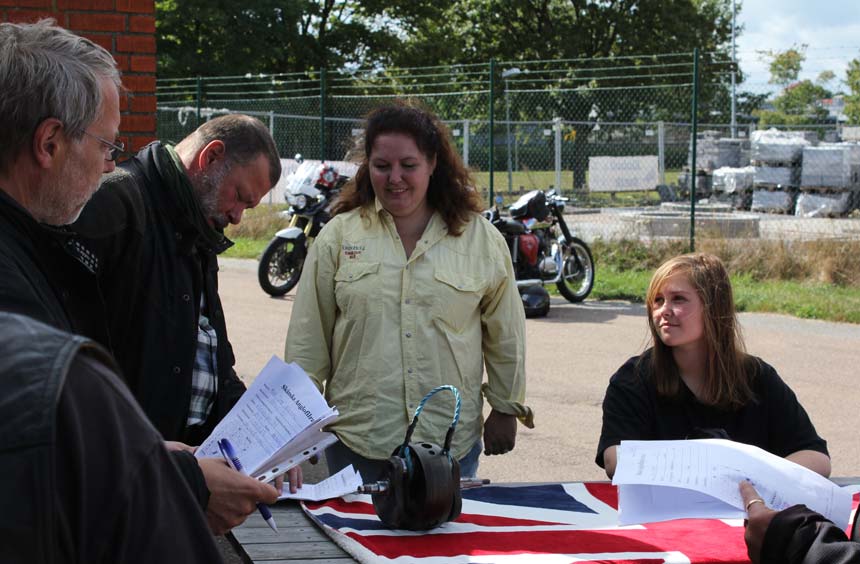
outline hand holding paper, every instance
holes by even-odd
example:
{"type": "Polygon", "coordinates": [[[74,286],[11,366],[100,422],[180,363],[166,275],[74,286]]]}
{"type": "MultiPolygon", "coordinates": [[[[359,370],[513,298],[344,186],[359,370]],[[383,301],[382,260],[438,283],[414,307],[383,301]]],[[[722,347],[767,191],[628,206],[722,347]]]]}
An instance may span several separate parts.
{"type": "Polygon", "coordinates": [[[337,438],[321,429],[336,418],[339,412],[329,406],[305,372],[296,364],[286,364],[274,355],[233,408],[216,427],[195,453],[196,458],[220,458],[217,441],[222,438],[229,439],[250,476],[268,482],[314,455],[319,454],[337,438]]]}
{"type": "Polygon", "coordinates": [[[779,510],[801,502],[843,528],[847,526],[851,507],[851,495],[820,475],[792,462],[753,446],[721,439],[678,441],[623,441],[618,450],[618,465],[613,481],[619,488],[619,524],[625,525],[681,518],[744,518],[747,514],[737,485],[743,480],[750,481],[769,507],[779,510]]]}
{"type": "Polygon", "coordinates": [[[295,493],[290,493],[288,487],[284,488],[278,500],[290,499],[319,501],[356,493],[357,489],[363,482],[359,473],[354,469],[352,465],[349,465],[336,474],[317,484],[305,484],[295,493]]]}

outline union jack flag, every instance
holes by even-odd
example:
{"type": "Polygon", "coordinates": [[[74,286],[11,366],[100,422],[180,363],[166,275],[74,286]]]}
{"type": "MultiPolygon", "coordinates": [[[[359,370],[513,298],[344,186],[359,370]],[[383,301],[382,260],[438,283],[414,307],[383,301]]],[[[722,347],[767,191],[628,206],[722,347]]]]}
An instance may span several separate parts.
{"type": "Polygon", "coordinates": [[[463,491],[462,513],[458,519],[428,532],[389,530],[377,518],[369,495],[354,495],[319,503],[304,503],[304,510],[339,545],[361,563],[501,563],[557,564],[579,562],[611,562],[627,564],[690,563],[748,563],[742,520],[689,519],[622,527],[617,526],[617,489],[609,483],[568,483],[518,486],[488,486],[463,491]]]}

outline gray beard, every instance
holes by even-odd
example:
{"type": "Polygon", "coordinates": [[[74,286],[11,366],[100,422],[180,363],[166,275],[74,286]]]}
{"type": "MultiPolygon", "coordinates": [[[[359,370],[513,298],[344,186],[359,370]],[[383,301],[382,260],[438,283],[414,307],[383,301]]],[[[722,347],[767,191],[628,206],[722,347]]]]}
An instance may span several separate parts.
{"type": "Polygon", "coordinates": [[[198,198],[200,206],[205,218],[217,229],[222,230],[230,223],[226,215],[218,212],[220,191],[221,185],[229,172],[230,166],[225,163],[208,173],[202,172],[190,179],[195,192],[198,198]]]}

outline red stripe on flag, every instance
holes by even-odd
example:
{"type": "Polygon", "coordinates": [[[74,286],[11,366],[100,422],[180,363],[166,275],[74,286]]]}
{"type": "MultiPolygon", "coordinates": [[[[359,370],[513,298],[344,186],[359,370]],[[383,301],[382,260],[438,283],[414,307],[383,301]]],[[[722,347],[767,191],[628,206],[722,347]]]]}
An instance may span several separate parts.
{"type": "Polygon", "coordinates": [[[585,483],[586,490],[597,499],[617,510],[618,506],[618,495],[617,488],[607,481],[606,483],[585,483]]]}
{"type": "Polygon", "coordinates": [[[671,551],[682,552],[695,562],[718,562],[729,563],[746,562],[746,549],[743,539],[743,527],[729,527],[719,522],[702,520],[675,521],[676,526],[659,528],[592,531],[588,530],[533,531],[515,532],[510,531],[439,534],[429,534],[418,536],[365,536],[349,533],[350,537],[378,555],[391,558],[407,555],[417,558],[434,556],[443,557],[472,554],[516,554],[621,553],[628,552],[659,553],[671,551]]]}

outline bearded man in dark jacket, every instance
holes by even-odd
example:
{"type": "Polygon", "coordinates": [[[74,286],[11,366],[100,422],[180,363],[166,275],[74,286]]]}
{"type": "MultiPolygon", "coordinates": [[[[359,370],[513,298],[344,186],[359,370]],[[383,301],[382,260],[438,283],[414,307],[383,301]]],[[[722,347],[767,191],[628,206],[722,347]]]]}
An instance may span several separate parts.
{"type": "MultiPolygon", "coordinates": [[[[0,115],[5,120],[0,131],[0,310],[25,315],[65,332],[82,334],[110,347],[105,304],[98,284],[99,259],[90,247],[69,228],[98,187],[102,173],[111,173],[123,148],[117,140],[120,125],[119,100],[120,77],[110,52],[55,25],[51,19],[34,24],[0,23],[0,115]]],[[[256,501],[273,502],[279,493],[273,488],[236,472],[217,459],[196,460],[189,452],[174,450],[169,456],[187,482],[169,490],[182,493],[188,500],[175,500],[178,505],[196,502],[205,509],[212,532],[221,533],[242,522],[255,508],[256,501]]],[[[85,408],[97,416],[102,406],[94,401],[85,408]]],[[[111,459],[106,453],[89,464],[109,464],[111,459]]],[[[153,484],[152,495],[172,495],[153,484]]],[[[40,535],[48,550],[55,539],[40,535]]],[[[13,402],[11,406],[21,412],[31,407],[13,402]]],[[[83,501],[89,492],[81,491],[72,500],[83,501]]],[[[15,530],[0,530],[1,537],[16,535],[15,530]]],[[[138,412],[123,410],[132,421],[138,412]]],[[[44,483],[44,490],[50,493],[55,485],[44,483]]],[[[80,529],[89,535],[88,523],[82,523],[80,529]]]]}
{"type": "Polygon", "coordinates": [[[131,390],[152,422],[166,439],[199,445],[246,390],[233,369],[235,361],[218,292],[218,254],[233,244],[222,234],[225,226],[239,223],[244,210],[255,206],[280,178],[281,164],[270,133],[260,121],[244,115],[227,115],[208,121],[174,147],[162,142],[151,143],[103,178],[100,191],[92,198],[74,227],[99,259],[99,282],[106,302],[110,345],[131,390]]]}

